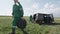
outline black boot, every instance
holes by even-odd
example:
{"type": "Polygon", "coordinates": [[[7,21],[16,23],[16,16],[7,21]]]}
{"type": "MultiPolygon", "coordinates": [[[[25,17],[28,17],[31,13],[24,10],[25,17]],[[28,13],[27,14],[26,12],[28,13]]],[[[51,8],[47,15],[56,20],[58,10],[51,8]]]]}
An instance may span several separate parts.
{"type": "Polygon", "coordinates": [[[15,28],[12,28],[12,32],[8,34],[15,34],[15,28]]]}
{"type": "Polygon", "coordinates": [[[12,32],[10,33],[8,34],[16,34],[12,32]]]}

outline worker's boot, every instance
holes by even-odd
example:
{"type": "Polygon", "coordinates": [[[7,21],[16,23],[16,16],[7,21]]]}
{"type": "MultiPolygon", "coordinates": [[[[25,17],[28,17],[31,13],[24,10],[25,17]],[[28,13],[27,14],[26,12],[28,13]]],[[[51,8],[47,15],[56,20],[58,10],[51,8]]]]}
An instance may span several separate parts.
{"type": "Polygon", "coordinates": [[[8,34],[15,34],[15,28],[12,28],[12,32],[8,34]]]}
{"type": "Polygon", "coordinates": [[[10,33],[8,34],[16,34],[12,32],[10,33]]]}

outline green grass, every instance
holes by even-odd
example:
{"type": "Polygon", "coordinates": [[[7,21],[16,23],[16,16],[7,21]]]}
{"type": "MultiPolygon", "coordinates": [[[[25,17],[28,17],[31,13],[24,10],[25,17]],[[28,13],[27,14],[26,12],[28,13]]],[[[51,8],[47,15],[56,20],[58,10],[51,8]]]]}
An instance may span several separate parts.
{"type": "MultiPolygon", "coordinates": [[[[29,17],[23,17],[26,19],[27,23],[27,25],[25,29],[24,29],[27,33],[32,34],[60,34],[60,25],[41,25],[34,23],[29,22],[29,17]]],[[[11,30],[12,25],[11,27],[12,21],[12,17],[2,17],[4,16],[0,17],[0,34],[7,34],[12,31],[11,30]]],[[[20,29],[16,27],[16,34],[23,34],[23,33],[20,29]]],[[[58,23],[60,22],[60,19],[59,21],[60,18],[56,18],[55,17],[55,22],[58,23]]]]}

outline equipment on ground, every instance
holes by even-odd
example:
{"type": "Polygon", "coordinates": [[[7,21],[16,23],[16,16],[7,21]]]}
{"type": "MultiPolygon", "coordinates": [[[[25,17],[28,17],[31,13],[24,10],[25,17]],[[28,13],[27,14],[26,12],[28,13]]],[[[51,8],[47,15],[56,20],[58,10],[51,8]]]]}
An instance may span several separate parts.
{"type": "Polygon", "coordinates": [[[41,13],[37,13],[33,15],[32,16],[32,21],[33,21],[40,24],[42,23],[50,23],[54,22],[54,19],[53,14],[47,14],[41,13]],[[48,22],[46,22],[46,21],[47,21],[48,22]]]}

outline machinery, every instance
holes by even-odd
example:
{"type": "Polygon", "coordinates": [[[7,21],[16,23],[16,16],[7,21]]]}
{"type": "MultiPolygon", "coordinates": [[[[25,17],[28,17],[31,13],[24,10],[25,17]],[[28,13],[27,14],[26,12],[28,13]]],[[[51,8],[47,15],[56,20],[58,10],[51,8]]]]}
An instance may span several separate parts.
{"type": "Polygon", "coordinates": [[[53,14],[46,14],[46,13],[37,13],[32,15],[32,18],[30,18],[31,19],[31,22],[35,22],[41,24],[41,23],[51,23],[54,22],[54,17],[53,17],[53,14]],[[45,17],[47,18],[45,19],[45,17]],[[46,20],[47,22],[45,22],[46,20]],[[48,20],[49,20],[49,21],[48,20]]]}

